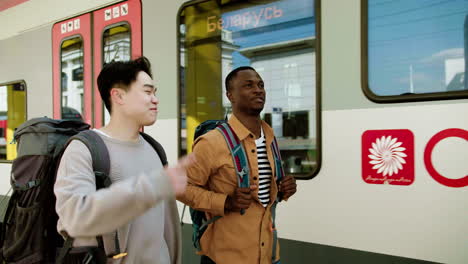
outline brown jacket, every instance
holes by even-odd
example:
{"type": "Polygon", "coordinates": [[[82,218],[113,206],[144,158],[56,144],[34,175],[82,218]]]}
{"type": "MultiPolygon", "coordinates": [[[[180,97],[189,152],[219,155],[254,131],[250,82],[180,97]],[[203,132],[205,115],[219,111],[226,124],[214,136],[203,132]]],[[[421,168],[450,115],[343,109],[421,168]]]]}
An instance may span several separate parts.
{"type": "MultiPolygon", "coordinates": [[[[273,234],[271,228],[272,221],[271,206],[277,195],[278,191],[275,179],[274,157],[270,146],[274,136],[272,128],[266,123],[262,121],[262,126],[266,141],[268,159],[273,173],[270,195],[270,203],[267,208],[263,207],[258,198],[258,192],[254,191],[254,201],[242,216],[239,212],[227,212],[225,215],[224,206],[227,194],[233,194],[238,185],[232,158],[230,151],[222,134],[216,130],[211,131],[196,140],[193,149],[197,162],[188,169],[188,186],[184,195],[177,199],[193,208],[207,212],[209,218],[219,215],[222,217],[210,225],[201,238],[201,245],[202,251],[198,253],[206,255],[218,264],[241,263],[253,264],[262,263],[272,263],[273,234]]],[[[233,115],[228,122],[244,146],[250,168],[250,183],[258,185],[259,175],[255,140],[255,136],[233,115]]],[[[275,262],[279,257],[279,245],[277,244],[275,262]]]]}

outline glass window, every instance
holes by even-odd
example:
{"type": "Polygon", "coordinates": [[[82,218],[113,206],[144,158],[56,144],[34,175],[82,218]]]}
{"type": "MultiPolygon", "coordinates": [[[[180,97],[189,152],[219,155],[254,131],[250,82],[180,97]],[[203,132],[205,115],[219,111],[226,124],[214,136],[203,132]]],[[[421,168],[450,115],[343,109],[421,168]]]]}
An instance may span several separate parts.
{"type": "MultiPolygon", "coordinates": [[[[131,59],[131,42],[130,25],[125,23],[126,24],[113,25],[105,30],[103,34],[103,63],[105,64],[110,62],[119,61],[127,61],[131,59]]],[[[104,125],[108,123],[110,119],[110,115],[105,106],[103,106],[104,120],[104,125]]]]}
{"type": "Polygon", "coordinates": [[[301,177],[310,178],[318,166],[317,129],[316,38],[316,19],[313,0],[247,1],[218,1],[211,0],[187,5],[179,12],[180,98],[180,127],[181,153],[191,152],[194,130],[198,124],[209,119],[222,119],[231,113],[230,103],[225,94],[224,79],[231,70],[240,66],[250,66],[256,69],[264,81],[268,99],[260,116],[271,125],[275,132],[281,151],[286,173],[301,177]]]}
{"type": "Polygon", "coordinates": [[[76,36],[63,41],[61,45],[61,107],[62,119],[75,119],[82,120],[82,116],[84,112],[84,102],[83,97],[84,87],[83,74],[84,76],[83,47],[83,41],[80,36],[76,36]]]}
{"type": "Polygon", "coordinates": [[[367,3],[367,26],[368,30],[367,43],[368,63],[367,67],[368,75],[368,86],[363,88],[371,91],[370,97],[376,97],[376,101],[385,97],[392,96],[420,98],[431,94],[439,98],[443,98],[451,95],[468,96],[468,83],[465,79],[467,59],[465,50],[468,44],[468,1],[457,0],[453,1],[417,0],[398,1],[370,0],[367,3]]]}
{"type": "Polygon", "coordinates": [[[13,83],[0,85],[0,161],[4,161],[6,160],[10,161],[16,158],[16,145],[13,141],[13,136],[17,127],[26,121],[26,86],[24,82],[17,82],[13,83]]]}

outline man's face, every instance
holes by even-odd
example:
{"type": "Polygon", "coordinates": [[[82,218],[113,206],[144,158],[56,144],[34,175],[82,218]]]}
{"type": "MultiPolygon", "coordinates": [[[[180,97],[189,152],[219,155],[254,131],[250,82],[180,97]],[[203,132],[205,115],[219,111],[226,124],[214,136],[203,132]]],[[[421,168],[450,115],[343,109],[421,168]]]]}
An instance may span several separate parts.
{"type": "Polygon", "coordinates": [[[140,71],[137,76],[136,80],[130,84],[128,91],[124,92],[123,97],[123,112],[125,116],[131,119],[136,120],[139,125],[143,126],[147,126],[151,125],[155,123],[157,117],[159,100],[155,95],[156,89],[153,84],[153,80],[151,78],[147,73],[140,71]]]}
{"type": "Polygon", "coordinates": [[[263,109],[265,103],[266,95],[264,87],[264,83],[258,73],[252,70],[247,69],[237,72],[236,76],[231,80],[231,89],[227,92],[227,96],[231,102],[233,109],[237,111],[245,113],[249,115],[259,115],[263,109]]]}

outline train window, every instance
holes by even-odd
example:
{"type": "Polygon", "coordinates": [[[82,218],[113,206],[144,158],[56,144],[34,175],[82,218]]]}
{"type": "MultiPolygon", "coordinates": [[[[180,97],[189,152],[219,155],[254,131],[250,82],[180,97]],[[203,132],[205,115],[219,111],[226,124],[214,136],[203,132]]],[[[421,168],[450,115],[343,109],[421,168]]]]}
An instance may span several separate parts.
{"type": "Polygon", "coordinates": [[[0,84],[0,161],[10,161],[16,158],[16,145],[13,141],[13,136],[14,132],[19,125],[26,121],[26,84],[21,81],[20,82],[16,82],[4,84],[0,84]]]}
{"type": "Polygon", "coordinates": [[[84,101],[83,97],[84,93],[84,70],[83,41],[81,36],[74,36],[63,41],[61,45],[61,114],[63,119],[72,119],[83,120],[82,116],[84,111],[84,101]]]}
{"type": "MultiPolygon", "coordinates": [[[[109,27],[104,31],[103,36],[103,53],[103,64],[115,61],[127,61],[131,59],[131,38],[130,25],[126,23],[122,23],[124,24],[113,25],[109,27]]],[[[104,121],[106,125],[110,119],[110,115],[103,105],[104,121]]]]}
{"type": "Polygon", "coordinates": [[[103,36],[103,60],[104,64],[114,61],[126,61],[130,60],[131,56],[131,48],[130,46],[131,42],[130,25],[126,24],[122,24],[116,26],[114,25],[104,31],[103,36]]]}
{"type": "Polygon", "coordinates": [[[224,1],[208,0],[189,3],[181,8],[178,16],[180,105],[179,104],[180,150],[181,155],[191,151],[195,126],[208,119],[223,119],[225,115],[231,114],[230,102],[225,95],[224,79],[231,70],[240,66],[250,66],[256,69],[264,81],[268,99],[260,116],[271,125],[275,132],[280,147],[286,173],[294,175],[299,178],[311,178],[318,172],[320,156],[319,116],[320,114],[317,77],[319,56],[317,30],[319,2],[311,0],[247,1],[224,1]]]}
{"type": "Polygon", "coordinates": [[[362,21],[363,29],[363,52],[364,56],[362,65],[363,83],[363,90],[370,99],[376,102],[392,102],[468,98],[468,82],[465,78],[467,69],[468,27],[468,1],[428,1],[412,0],[404,1],[364,0],[362,21]]]}

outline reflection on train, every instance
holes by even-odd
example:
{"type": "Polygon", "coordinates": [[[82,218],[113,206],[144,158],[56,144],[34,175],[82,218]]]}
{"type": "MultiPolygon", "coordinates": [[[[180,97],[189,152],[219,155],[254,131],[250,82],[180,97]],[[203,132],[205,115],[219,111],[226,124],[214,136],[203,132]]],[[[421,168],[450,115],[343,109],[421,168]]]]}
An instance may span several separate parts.
{"type": "Polygon", "coordinates": [[[24,82],[16,82],[6,85],[0,86],[0,159],[7,160],[13,160],[16,156],[16,145],[13,141],[13,135],[16,128],[22,123],[26,121],[26,111],[25,107],[26,103],[26,88],[24,82]]]}

